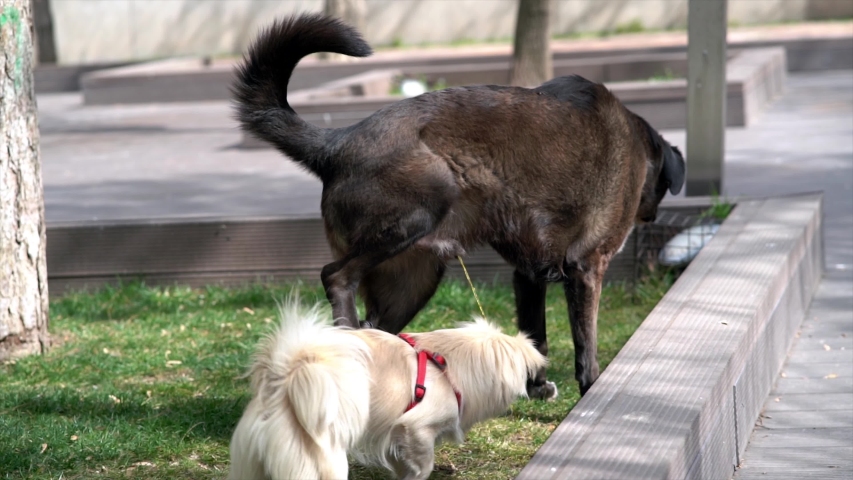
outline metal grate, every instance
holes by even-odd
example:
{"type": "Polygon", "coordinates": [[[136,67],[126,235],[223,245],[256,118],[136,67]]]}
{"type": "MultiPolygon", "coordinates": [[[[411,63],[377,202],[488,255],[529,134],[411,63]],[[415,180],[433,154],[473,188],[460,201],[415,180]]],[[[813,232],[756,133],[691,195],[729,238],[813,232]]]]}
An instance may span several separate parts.
{"type": "MultiPolygon", "coordinates": [[[[689,242],[691,234],[689,228],[701,225],[711,225],[718,223],[713,217],[699,213],[687,213],[675,211],[660,210],[657,219],[652,223],[639,226],[634,237],[635,243],[634,282],[643,276],[662,268],[673,268],[678,274],[684,267],[666,267],[660,264],[659,259],[660,253],[668,242],[681,232],[686,232],[689,242]]],[[[696,232],[697,239],[702,235],[696,232]]]]}

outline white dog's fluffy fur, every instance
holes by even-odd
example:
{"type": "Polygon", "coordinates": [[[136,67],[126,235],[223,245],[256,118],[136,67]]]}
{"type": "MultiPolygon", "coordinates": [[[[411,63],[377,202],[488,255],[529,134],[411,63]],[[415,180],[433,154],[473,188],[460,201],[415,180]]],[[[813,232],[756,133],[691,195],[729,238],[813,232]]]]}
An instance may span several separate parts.
{"type": "Polygon", "coordinates": [[[261,343],[250,371],[253,396],[231,439],[231,480],[273,479],[346,479],[348,474],[348,452],[360,463],[382,465],[405,479],[426,479],[433,470],[435,442],[442,440],[462,441],[465,434],[475,423],[504,413],[515,399],[526,394],[526,379],[548,362],[524,335],[509,336],[480,318],[454,329],[412,334],[419,348],[438,353],[447,359],[446,375],[428,361],[424,401],[405,413],[414,395],[417,361],[414,349],[397,336],[374,329],[355,330],[331,326],[319,308],[304,310],[293,300],[281,309],[281,327],[261,343]],[[462,414],[458,408],[453,386],[462,394],[462,414]]]}

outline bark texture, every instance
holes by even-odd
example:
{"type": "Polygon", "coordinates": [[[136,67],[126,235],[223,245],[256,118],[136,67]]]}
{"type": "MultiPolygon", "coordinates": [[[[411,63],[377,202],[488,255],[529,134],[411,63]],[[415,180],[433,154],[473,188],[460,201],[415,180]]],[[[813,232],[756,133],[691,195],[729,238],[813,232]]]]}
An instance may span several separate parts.
{"type": "MultiPolygon", "coordinates": [[[[324,14],[340,19],[357,30],[364,35],[366,23],[366,5],[365,0],[324,0],[324,14]]],[[[325,52],[321,52],[319,55],[321,59],[340,62],[352,61],[356,58],[340,54],[325,52]]]]}
{"type": "Polygon", "coordinates": [[[519,6],[514,39],[514,46],[510,79],[511,85],[530,87],[537,86],[552,78],[553,74],[552,59],[550,44],[550,28],[549,15],[551,7],[551,0],[519,0],[519,6]]]}
{"type": "Polygon", "coordinates": [[[0,0],[0,361],[45,351],[48,346],[48,294],[45,249],[45,232],[42,181],[39,161],[38,130],[33,84],[33,60],[32,13],[29,0],[0,0]]]}

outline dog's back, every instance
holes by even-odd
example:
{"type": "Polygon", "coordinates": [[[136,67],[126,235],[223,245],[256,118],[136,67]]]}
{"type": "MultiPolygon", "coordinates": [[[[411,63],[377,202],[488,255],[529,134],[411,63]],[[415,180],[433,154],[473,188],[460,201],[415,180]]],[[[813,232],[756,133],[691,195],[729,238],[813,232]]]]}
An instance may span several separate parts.
{"type": "Polygon", "coordinates": [[[364,341],[344,330],[324,325],[317,311],[303,312],[293,303],[282,309],[282,327],[261,344],[250,372],[254,396],[232,436],[230,480],[311,478],[326,479],[346,478],[348,470],[346,451],[361,437],[369,420],[370,393],[364,384],[369,377],[370,352],[364,341]]]}

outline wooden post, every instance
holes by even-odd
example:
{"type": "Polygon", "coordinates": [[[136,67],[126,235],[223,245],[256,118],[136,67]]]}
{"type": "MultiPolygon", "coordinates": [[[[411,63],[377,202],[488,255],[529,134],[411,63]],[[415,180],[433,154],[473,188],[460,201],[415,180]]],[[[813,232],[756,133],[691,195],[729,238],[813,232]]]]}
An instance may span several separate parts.
{"type": "MultiPolygon", "coordinates": [[[[324,0],[323,13],[329,16],[337,18],[343,21],[358,31],[363,35],[366,35],[366,0],[324,0]]],[[[321,52],[317,55],[320,59],[339,62],[348,62],[355,61],[357,58],[344,55],[327,52],[321,52]]]]}
{"type": "Polygon", "coordinates": [[[689,0],[688,17],[688,79],[687,118],[687,167],[686,196],[699,196],[722,192],[723,165],[727,90],[726,85],[726,58],[727,0],[689,0]]]}
{"type": "Polygon", "coordinates": [[[32,12],[34,25],[36,57],[39,64],[53,64],[57,63],[57,57],[50,1],[48,0],[32,0],[32,12]]]}
{"type": "Polygon", "coordinates": [[[514,38],[514,44],[510,75],[510,84],[518,86],[535,87],[553,78],[552,55],[550,45],[550,12],[552,8],[552,0],[519,0],[519,5],[514,38]]]}

